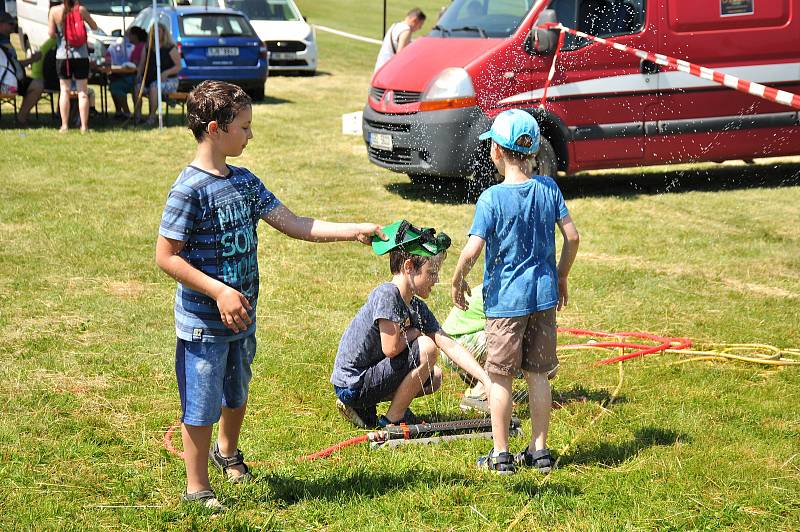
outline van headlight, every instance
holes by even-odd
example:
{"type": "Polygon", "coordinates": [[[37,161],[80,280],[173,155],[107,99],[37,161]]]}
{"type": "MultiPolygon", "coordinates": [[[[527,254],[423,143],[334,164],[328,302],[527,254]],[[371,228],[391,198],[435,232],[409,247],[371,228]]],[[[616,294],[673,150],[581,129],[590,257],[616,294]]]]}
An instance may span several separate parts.
{"type": "Polygon", "coordinates": [[[464,68],[457,67],[451,67],[442,70],[439,74],[430,81],[421,98],[420,111],[426,111],[469,107],[476,105],[475,93],[471,78],[464,68]]]}

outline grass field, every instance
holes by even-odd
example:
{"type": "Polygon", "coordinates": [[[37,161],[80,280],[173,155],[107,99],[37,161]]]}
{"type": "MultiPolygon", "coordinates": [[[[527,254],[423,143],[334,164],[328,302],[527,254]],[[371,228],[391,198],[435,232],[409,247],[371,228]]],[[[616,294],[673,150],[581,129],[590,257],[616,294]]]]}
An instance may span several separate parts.
{"type": "MultiPolygon", "coordinates": [[[[504,480],[475,470],[474,459],[491,445],[483,439],[378,451],[351,446],[320,462],[298,463],[297,458],[359,434],[337,415],[328,379],[339,336],[372,287],[389,276],[386,262],[354,243],[317,245],[293,241],[262,225],[260,254],[262,292],[251,398],[241,444],[260,481],[247,487],[232,487],[212,475],[212,484],[231,511],[212,518],[178,504],[185,480],[182,463],[163,448],[163,434],[180,414],[174,374],[173,282],[155,268],[153,248],[163,202],[174,177],[191,158],[195,144],[188,130],[175,126],[162,131],[101,128],[90,135],[60,134],[48,127],[16,131],[5,112],[0,131],[0,357],[0,529],[181,529],[478,530],[678,530],[689,529],[800,530],[800,368],[777,369],[736,362],[699,362],[675,365],[678,355],[663,355],[626,362],[618,399],[605,411],[602,406],[619,384],[619,367],[590,365],[606,354],[586,351],[567,353],[555,382],[550,447],[562,452],[561,467],[546,478],[529,471],[504,480]]],[[[740,342],[800,348],[800,162],[793,160],[752,165],[699,165],[598,173],[559,179],[583,240],[571,279],[570,305],[559,317],[560,325],[607,331],[635,330],[691,338],[699,345],[740,342]]],[[[250,167],[293,211],[337,221],[369,219],[384,224],[402,217],[447,231],[460,249],[473,212],[463,190],[447,191],[411,185],[406,177],[369,165],[361,138],[340,135],[340,115],[362,107],[377,47],[319,32],[320,76],[270,78],[265,103],[254,107],[254,139],[236,164],[250,167]]],[[[345,15],[347,1],[300,2],[310,21],[375,37],[379,30],[359,31],[361,23],[380,26],[380,5],[345,15]]],[[[442,393],[420,401],[414,410],[430,420],[459,418],[459,378],[447,372],[442,393]]],[[[450,309],[447,285],[435,289],[429,305],[442,319],[450,309]]],[[[450,279],[456,250],[445,263],[442,279],[450,279]]],[[[526,411],[518,410],[526,435],[530,427],[526,411]]],[[[479,283],[480,267],[470,277],[479,283]]]]}

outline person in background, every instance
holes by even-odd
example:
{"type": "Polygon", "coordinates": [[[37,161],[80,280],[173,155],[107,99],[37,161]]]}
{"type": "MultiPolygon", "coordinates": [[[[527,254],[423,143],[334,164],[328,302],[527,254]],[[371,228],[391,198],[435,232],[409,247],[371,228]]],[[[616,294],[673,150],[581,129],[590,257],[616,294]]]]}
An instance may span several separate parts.
{"type": "Polygon", "coordinates": [[[83,44],[78,46],[69,43],[79,31],[81,21],[95,31],[98,27],[86,7],[82,6],[75,0],[64,0],[63,4],[51,8],[48,16],[49,36],[57,39],[58,44],[56,54],[58,75],[60,82],[60,90],[59,107],[61,118],[61,125],[60,132],[65,133],[68,129],[70,110],[70,95],[73,78],[76,83],[81,129],[82,134],[88,131],[89,113],[90,105],[88,89],[89,66],[89,56],[84,27],[83,32],[83,44]]]}
{"type": "MultiPolygon", "coordinates": [[[[164,25],[159,23],[158,28],[161,75],[161,88],[162,96],[177,91],[178,85],[178,79],[177,75],[181,69],[181,60],[180,53],[172,40],[170,33],[164,25]]],[[[150,54],[143,54],[138,66],[138,77],[143,80],[144,88],[143,94],[149,98],[149,116],[147,120],[147,125],[155,125],[158,102],[158,92],[155,50],[150,50],[150,54]]],[[[135,114],[137,122],[141,122],[141,99],[135,94],[135,114]]],[[[149,38],[149,43],[154,44],[155,40],[152,34],[149,38]]]]}
{"type": "Polygon", "coordinates": [[[404,48],[410,44],[411,40],[411,35],[422,27],[426,19],[425,13],[420,8],[413,8],[408,13],[403,21],[393,24],[389,29],[385,36],[373,71],[376,72],[387,62],[404,48]]]}
{"type": "Polygon", "coordinates": [[[7,87],[1,91],[15,89],[17,94],[23,95],[23,101],[17,116],[17,123],[22,126],[27,125],[27,121],[30,111],[38,100],[42,92],[41,84],[36,84],[33,79],[25,74],[25,68],[41,59],[42,54],[38,52],[33,53],[28,59],[18,60],[16,51],[10,41],[10,34],[16,31],[17,26],[16,19],[8,13],[3,12],[0,16],[0,36],[2,40],[0,44],[0,85],[7,87]]]}
{"type": "MultiPolygon", "coordinates": [[[[123,67],[132,65],[137,66],[142,57],[147,41],[147,31],[137,26],[131,26],[127,32],[127,39],[118,38],[124,42],[111,46],[106,54],[106,60],[110,65],[123,67]],[[119,46],[121,53],[115,53],[119,46]]],[[[136,83],[136,74],[111,74],[109,87],[116,111],[114,117],[116,119],[127,119],[132,116],[128,104],[127,96],[135,91],[136,83]]]]}

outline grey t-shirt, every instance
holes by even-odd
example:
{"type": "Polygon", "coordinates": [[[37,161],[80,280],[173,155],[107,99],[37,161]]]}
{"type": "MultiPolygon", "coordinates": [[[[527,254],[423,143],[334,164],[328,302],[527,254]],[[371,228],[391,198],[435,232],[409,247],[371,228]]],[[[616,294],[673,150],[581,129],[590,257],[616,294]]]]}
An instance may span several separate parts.
{"type": "Polygon", "coordinates": [[[379,362],[386,357],[382,350],[378,320],[385,319],[400,324],[402,329],[417,328],[424,334],[432,334],[440,329],[439,323],[426,305],[421,299],[414,297],[410,305],[406,305],[400,294],[398,287],[391,283],[385,283],[375,288],[370,294],[365,304],[358,312],[344,333],[339,345],[330,382],[336,386],[357,389],[361,387],[365,370],[379,362]]]}

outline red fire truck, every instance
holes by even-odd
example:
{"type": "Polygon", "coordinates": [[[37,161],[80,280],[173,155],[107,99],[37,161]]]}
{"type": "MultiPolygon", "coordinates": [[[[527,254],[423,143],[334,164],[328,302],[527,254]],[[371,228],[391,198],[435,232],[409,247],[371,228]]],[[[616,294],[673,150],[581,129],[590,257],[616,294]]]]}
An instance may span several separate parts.
{"type": "Polygon", "coordinates": [[[454,0],[426,37],[419,38],[374,74],[363,116],[363,132],[371,162],[421,181],[430,176],[472,177],[487,184],[494,177],[486,144],[477,140],[496,114],[508,108],[521,108],[536,116],[542,128],[539,173],[551,175],[592,169],[800,154],[800,118],[796,109],[761,99],[575,36],[567,35],[557,61],[545,104],[541,106],[543,91],[553,59],[558,36],[556,31],[535,29],[542,22],[553,22],[632,47],[683,59],[744,79],[795,93],[800,93],[800,0],[713,0],[695,3],[688,0],[454,0]]]}

